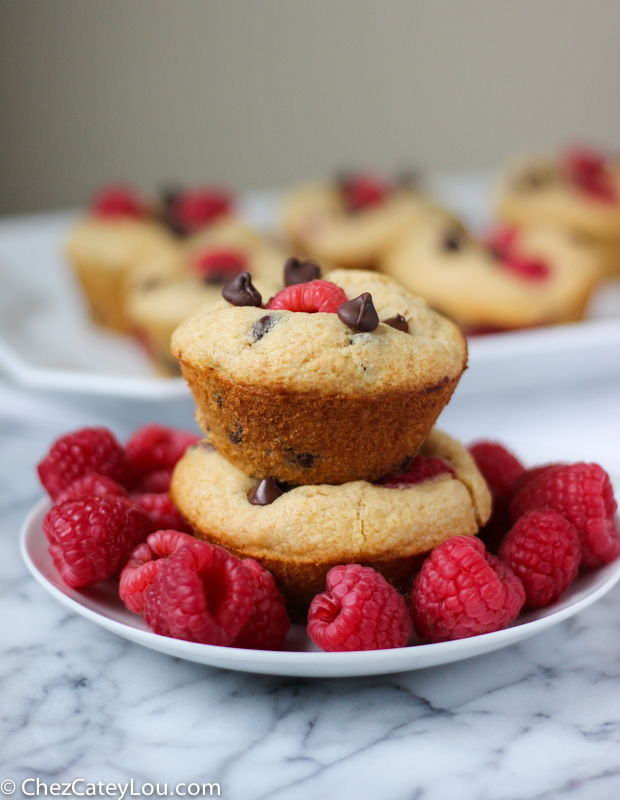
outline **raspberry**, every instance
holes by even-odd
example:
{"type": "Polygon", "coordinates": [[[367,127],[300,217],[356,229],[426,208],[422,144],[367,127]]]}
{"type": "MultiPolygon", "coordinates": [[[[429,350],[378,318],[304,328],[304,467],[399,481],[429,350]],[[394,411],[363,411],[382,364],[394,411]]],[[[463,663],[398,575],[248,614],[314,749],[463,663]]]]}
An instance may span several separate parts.
{"type": "Polygon", "coordinates": [[[548,265],[541,259],[526,256],[518,251],[518,234],[515,228],[503,227],[492,232],[485,242],[498,260],[502,267],[521,277],[531,280],[545,280],[551,275],[548,265]]]}
{"type": "Polygon", "coordinates": [[[388,488],[403,489],[407,488],[412,485],[423,482],[441,474],[446,474],[456,475],[455,470],[443,460],[434,456],[428,457],[417,455],[411,461],[407,469],[399,473],[390,473],[386,475],[378,481],[378,485],[384,486],[388,488]]]}
{"type": "Polygon", "coordinates": [[[247,269],[247,258],[243,253],[228,249],[218,249],[212,248],[198,254],[194,260],[194,268],[200,277],[209,283],[226,283],[247,269]]]}
{"type": "Polygon", "coordinates": [[[524,588],[509,566],[485,551],[483,543],[475,537],[456,536],[435,548],[424,562],[411,591],[411,612],[416,632],[422,637],[435,642],[464,638],[503,629],[516,618],[525,600],[524,588]]]}
{"type": "Polygon", "coordinates": [[[386,649],[405,646],[411,634],[412,626],[403,597],[374,569],[355,564],[333,567],[327,574],[327,591],[316,596],[311,604],[308,616],[308,634],[315,643],[325,651],[334,652],[386,649]]]}
{"type": "Polygon", "coordinates": [[[209,188],[197,190],[182,192],[173,199],[169,212],[177,225],[186,232],[193,232],[210,225],[223,216],[230,213],[232,209],[232,196],[227,192],[209,188]]]}
{"type": "Polygon", "coordinates": [[[173,468],[165,468],[148,473],[140,478],[134,489],[136,493],[163,493],[169,491],[173,468]]]}
{"type": "Polygon", "coordinates": [[[581,551],[579,537],[574,527],[559,512],[549,509],[541,511],[532,511],[519,518],[512,529],[503,539],[499,553],[499,558],[510,567],[522,582],[526,596],[526,604],[531,607],[542,607],[553,603],[569,587],[576,577],[581,559],[581,551]]]}
{"type": "Polygon", "coordinates": [[[519,477],[516,480],[512,486],[510,494],[510,500],[528,483],[535,478],[536,478],[552,466],[560,466],[554,463],[531,468],[523,471],[519,477]]]}
{"type": "Polygon", "coordinates": [[[243,564],[252,570],[256,583],[253,606],[249,616],[233,643],[235,647],[251,649],[278,650],[282,648],[286,635],[291,627],[287,614],[284,599],[278,588],[272,575],[257,562],[252,559],[244,559],[243,564]]]}
{"type": "Polygon", "coordinates": [[[489,552],[495,553],[503,536],[511,527],[508,508],[512,494],[511,489],[514,483],[524,472],[524,468],[517,458],[499,443],[490,441],[480,441],[471,445],[468,449],[487,484],[492,496],[492,515],[488,522],[480,530],[478,534],[484,543],[489,552]]]}
{"type": "Polygon", "coordinates": [[[117,482],[106,476],[92,472],[84,475],[71,482],[56,498],[56,504],[60,504],[68,500],[91,496],[96,496],[100,497],[108,495],[123,496],[127,497],[127,490],[117,482]]]}
{"type": "Polygon", "coordinates": [[[144,594],[151,589],[153,580],[163,563],[163,559],[174,552],[189,541],[194,541],[193,536],[173,530],[159,530],[148,536],[147,540],[134,549],[120,575],[119,594],[128,609],[136,613],[142,613],[144,604],[144,594]]]}
{"type": "Polygon", "coordinates": [[[330,282],[322,280],[314,280],[307,283],[295,284],[280,291],[272,298],[266,306],[267,309],[287,310],[295,312],[313,313],[317,312],[330,313],[337,313],[339,307],[347,302],[347,296],[341,288],[330,282]]]}
{"type": "Polygon", "coordinates": [[[172,469],[183,455],[187,447],[199,441],[200,437],[193,432],[178,430],[153,423],[137,429],[127,442],[125,448],[127,454],[139,478],[150,473],[165,469],[172,469]]]}
{"type": "Polygon", "coordinates": [[[380,204],[385,200],[389,192],[389,188],[386,183],[373,176],[360,174],[349,178],[343,182],[342,187],[345,205],[348,211],[355,213],[380,204]]]}
{"type": "Polygon", "coordinates": [[[586,149],[575,149],[565,153],[562,160],[565,173],[574,186],[592,198],[602,202],[613,203],[617,201],[617,194],[612,177],[607,168],[604,157],[600,154],[586,149]]]}
{"type": "Polygon", "coordinates": [[[189,524],[174,505],[167,492],[162,493],[154,493],[136,494],[132,495],[132,499],[146,511],[152,524],[152,530],[154,531],[170,529],[190,534],[193,530],[189,524]]]}
{"type": "Polygon", "coordinates": [[[613,561],[620,552],[620,540],[616,517],[617,506],[608,474],[597,463],[581,463],[551,466],[527,482],[515,495],[510,505],[510,514],[514,521],[529,511],[550,508],[557,510],[576,528],[581,541],[582,563],[586,566],[596,566],[613,561]]]}
{"type": "Polygon", "coordinates": [[[146,513],[128,498],[109,495],[102,497],[89,497],[66,501],[61,505],[54,505],[44,519],[43,530],[50,544],[49,551],[55,565],[65,583],[72,587],[90,586],[115,574],[125,565],[133,548],[145,540],[151,530],[151,523],[146,513]]]}
{"type": "Polygon", "coordinates": [[[88,473],[95,472],[110,478],[126,487],[131,485],[133,472],[127,456],[112,433],[107,428],[85,428],[61,437],[52,446],[48,454],[38,466],[38,473],[42,484],[54,500],[70,483],[88,473]]]}
{"type": "Polygon", "coordinates": [[[91,210],[93,214],[103,217],[117,217],[121,216],[139,218],[145,216],[146,210],[138,194],[128,187],[120,185],[109,187],[101,191],[96,195],[91,204],[91,210]]]}
{"type": "Polygon", "coordinates": [[[185,640],[215,645],[228,645],[234,640],[249,617],[254,602],[256,583],[252,570],[222,548],[211,545],[204,541],[196,540],[186,544],[165,559],[144,599],[144,618],[155,633],[185,640]]]}

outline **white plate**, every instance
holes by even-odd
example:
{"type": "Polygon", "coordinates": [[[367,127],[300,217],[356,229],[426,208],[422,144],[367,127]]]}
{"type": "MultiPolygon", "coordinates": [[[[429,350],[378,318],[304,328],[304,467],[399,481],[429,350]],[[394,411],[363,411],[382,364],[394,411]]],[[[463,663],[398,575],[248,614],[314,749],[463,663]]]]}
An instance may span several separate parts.
{"type": "MultiPolygon", "coordinates": [[[[189,395],[184,380],[157,378],[148,358],[132,340],[101,329],[91,324],[78,289],[66,263],[63,248],[69,230],[78,215],[74,212],[0,220],[0,368],[13,382],[31,388],[149,400],[162,400],[189,395]]],[[[591,318],[579,324],[485,336],[470,340],[469,368],[460,385],[459,394],[526,385],[540,385],[569,378],[595,379],[617,371],[617,354],[620,349],[620,281],[605,284],[594,298],[588,313],[591,318]]],[[[483,174],[430,180],[430,187],[439,200],[465,217],[468,222],[478,228],[488,221],[490,176],[483,174]]],[[[244,196],[241,209],[247,221],[263,228],[273,227],[277,219],[277,192],[265,192],[244,196]]]]}
{"type": "Polygon", "coordinates": [[[288,676],[313,677],[346,677],[385,674],[424,668],[461,660],[502,648],[540,632],[580,612],[608,592],[620,580],[620,560],[580,576],[558,602],[551,607],[523,615],[514,625],[502,631],[453,642],[414,645],[398,649],[367,652],[325,653],[317,650],[301,626],[293,626],[286,643],[287,649],[279,652],[257,651],[198,644],[156,635],[149,630],[141,617],[128,611],[118,596],[117,581],[111,579],[89,589],[73,590],[62,582],[48,553],[48,544],[42,531],[42,521],[51,504],[45,498],[37,504],[26,519],[21,532],[21,550],[24,561],[35,578],[49,593],[72,610],[104,628],[141,645],[176,657],[212,666],[248,672],[288,676]]]}

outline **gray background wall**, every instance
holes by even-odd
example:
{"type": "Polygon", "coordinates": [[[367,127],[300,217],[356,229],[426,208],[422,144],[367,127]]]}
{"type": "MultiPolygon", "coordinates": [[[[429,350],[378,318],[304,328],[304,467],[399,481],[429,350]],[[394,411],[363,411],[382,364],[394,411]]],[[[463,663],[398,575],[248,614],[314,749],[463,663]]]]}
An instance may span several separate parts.
{"type": "Polygon", "coordinates": [[[148,187],[173,178],[189,182],[214,181],[240,188],[274,186],[346,165],[364,165],[386,169],[409,162],[440,171],[493,167],[517,148],[553,146],[576,138],[591,140],[617,152],[620,148],[620,2],[609,0],[221,0],[0,0],[0,212],[12,212],[74,205],[84,201],[99,183],[121,178],[148,187]]]}

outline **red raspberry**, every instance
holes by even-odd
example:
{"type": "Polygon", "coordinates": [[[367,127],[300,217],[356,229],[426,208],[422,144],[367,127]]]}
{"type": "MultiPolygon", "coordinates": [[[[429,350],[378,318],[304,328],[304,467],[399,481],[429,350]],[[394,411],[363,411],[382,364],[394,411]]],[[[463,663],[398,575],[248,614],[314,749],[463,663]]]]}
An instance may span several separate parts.
{"type": "Polygon", "coordinates": [[[412,626],[403,597],[374,569],[355,564],[333,567],[327,574],[327,591],[316,596],[311,604],[308,616],[308,634],[315,643],[325,651],[334,652],[383,649],[401,647],[406,644],[411,634],[412,626]]]}
{"type": "Polygon", "coordinates": [[[342,304],[347,302],[347,296],[341,288],[330,282],[322,280],[314,280],[307,283],[295,284],[280,291],[270,300],[266,307],[267,309],[287,310],[295,312],[313,313],[317,312],[330,313],[337,313],[338,309],[342,304]]]}
{"type": "Polygon", "coordinates": [[[127,497],[127,490],[117,482],[106,476],[93,472],[84,475],[78,478],[67,486],[65,490],[60,493],[56,499],[55,503],[60,504],[68,500],[91,496],[96,496],[100,497],[108,495],[122,496],[127,497]]]}
{"type": "Polygon", "coordinates": [[[222,548],[211,545],[204,541],[194,540],[167,557],[155,578],[151,590],[144,596],[144,618],[155,633],[195,642],[223,646],[231,644],[249,617],[254,602],[256,583],[252,570],[222,548]]]}
{"type": "Polygon", "coordinates": [[[456,474],[454,468],[441,459],[436,457],[426,457],[418,455],[413,458],[405,471],[398,473],[390,473],[386,475],[378,481],[378,485],[384,486],[388,488],[405,489],[412,485],[420,483],[442,474],[451,474],[453,477],[456,474]]]}
{"type": "Polygon", "coordinates": [[[512,529],[503,539],[499,553],[499,558],[510,566],[522,583],[526,594],[526,604],[531,607],[542,607],[552,604],[569,587],[576,577],[581,559],[581,551],[579,537],[575,528],[557,511],[548,509],[541,511],[532,511],[519,518],[512,529]]]}
{"type": "Polygon", "coordinates": [[[232,196],[227,192],[217,189],[205,188],[203,189],[184,192],[175,197],[171,205],[170,213],[175,222],[183,229],[188,232],[193,232],[212,224],[218,219],[232,212],[232,196]]]}
{"type": "Polygon", "coordinates": [[[602,202],[613,203],[617,201],[617,194],[612,177],[607,167],[605,159],[601,154],[585,149],[577,149],[566,152],[562,160],[564,171],[574,186],[592,198],[602,202]]]}
{"type": "Polygon", "coordinates": [[[135,487],[135,493],[163,493],[169,491],[173,468],[167,468],[151,472],[141,477],[135,487]]]}
{"type": "Polygon", "coordinates": [[[146,511],[152,524],[152,530],[156,531],[170,529],[189,534],[193,532],[191,527],[172,502],[168,493],[149,493],[132,495],[132,499],[146,511]]]}
{"type": "Polygon", "coordinates": [[[127,442],[125,448],[127,454],[139,478],[150,473],[164,469],[172,469],[183,455],[187,447],[199,441],[200,436],[192,432],[179,430],[153,423],[137,429],[127,442]]]}
{"type": "Polygon", "coordinates": [[[88,473],[95,472],[110,478],[126,487],[131,486],[133,471],[125,453],[112,433],[107,428],[85,428],[61,437],[52,446],[47,456],[38,466],[38,473],[42,484],[54,500],[70,483],[88,473]]]}
{"type": "Polygon", "coordinates": [[[492,496],[492,515],[488,522],[480,530],[478,534],[484,543],[489,552],[495,553],[503,536],[511,527],[510,518],[508,508],[512,494],[511,490],[514,483],[524,472],[524,468],[518,459],[499,443],[490,441],[479,441],[469,446],[469,451],[487,484],[492,496]]]}
{"type": "Polygon", "coordinates": [[[200,277],[210,283],[226,283],[247,269],[247,258],[245,254],[231,249],[211,248],[197,254],[194,260],[194,268],[200,277]]]}
{"type": "Polygon", "coordinates": [[[342,188],[345,204],[349,212],[358,212],[380,204],[385,200],[389,192],[389,188],[387,184],[376,177],[371,175],[360,174],[349,178],[343,183],[342,188]]]}
{"type": "Polygon", "coordinates": [[[234,642],[235,647],[251,649],[272,650],[278,650],[282,648],[286,636],[290,628],[290,622],[287,615],[284,598],[277,587],[273,576],[258,563],[252,559],[244,559],[243,564],[251,569],[256,581],[254,601],[251,613],[234,642]]]}
{"type": "Polygon", "coordinates": [[[120,575],[119,594],[128,609],[136,613],[142,613],[144,604],[144,594],[151,589],[153,580],[163,563],[163,559],[190,541],[194,541],[193,536],[173,530],[160,530],[148,536],[147,540],[134,549],[120,575]]]}
{"type": "Polygon", "coordinates": [[[525,591],[520,581],[509,567],[497,558],[485,551],[483,543],[476,537],[455,536],[435,548],[424,562],[411,591],[411,612],[416,632],[422,637],[435,642],[464,638],[503,629],[516,618],[525,600],[525,591]]]}
{"type": "Polygon", "coordinates": [[[559,464],[553,463],[531,468],[523,471],[512,486],[510,494],[510,500],[528,483],[535,478],[536,478],[552,466],[559,466],[559,464]]]}
{"type": "Polygon", "coordinates": [[[43,530],[50,544],[49,551],[55,565],[65,583],[72,587],[93,585],[119,572],[125,564],[134,547],[145,540],[151,530],[151,523],[146,513],[128,498],[109,495],[102,497],[90,497],[67,501],[51,508],[44,520],[43,530]]]}
{"type": "Polygon", "coordinates": [[[581,462],[576,464],[551,466],[532,479],[515,494],[510,506],[510,514],[514,521],[529,511],[550,508],[557,510],[576,528],[581,541],[582,563],[586,566],[596,566],[613,561],[620,552],[620,541],[616,515],[617,506],[608,474],[598,464],[581,462]]]}
{"type": "Polygon", "coordinates": [[[92,201],[91,210],[94,215],[104,217],[117,217],[121,216],[139,218],[146,215],[146,209],[138,194],[128,187],[120,185],[107,187],[99,192],[92,201]]]}
{"type": "Polygon", "coordinates": [[[526,256],[519,251],[518,244],[518,233],[516,229],[508,227],[502,227],[492,232],[487,238],[486,243],[498,260],[502,267],[524,278],[532,280],[543,280],[549,278],[551,273],[547,264],[541,259],[526,256]]]}

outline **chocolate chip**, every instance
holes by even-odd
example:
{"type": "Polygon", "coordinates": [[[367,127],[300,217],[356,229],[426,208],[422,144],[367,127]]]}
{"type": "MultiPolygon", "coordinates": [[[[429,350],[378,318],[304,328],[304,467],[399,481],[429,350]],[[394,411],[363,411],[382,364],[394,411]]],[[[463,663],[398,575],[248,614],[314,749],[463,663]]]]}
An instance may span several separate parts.
{"type": "Polygon", "coordinates": [[[407,333],[409,332],[409,327],[405,317],[399,314],[397,314],[392,317],[388,319],[381,321],[385,324],[399,331],[407,333]]]}
{"type": "Polygon", "coordinates": [[[229,433],[228,437],[231,443],[235,444],[239,444],[241,442],[243,434],[243,429],[241,425],[237,425],[234,430],[229,433]]]}
{"type": "Polygon", "coordinates": [[[271,504],[284,493],[275,479],[271,478],[265,478],[256,486],[247,493],[248,500],[251,504],[263,506],[271,504]]]}
{"type": "Polygon", "coordinates": [[[254,325],[253,330],[253,336],[255,341],[258,341],[264,337],[264,335],[270,331],[277,321],[277,317],[270,315],[265,315],[258,320],[254,325]]]}
{"type": "Polygon", "coordinates": [[[230,303],[235,306],[246,306],[261,307],[262,299],[260,294],[253,285],[251,281],[251,276],[249,272],[243,272],[225,285],[222,291],[223,297],[230,303]]]}
{"type": "Polygon", "coordinates": [[[219,408],[222,409],[223,405],[223,401],[222,397],[219,393],[215,393],[213,396],[219,408]]]}
{"type": "Polygon", "coordinates": [[[316,455],[311,453],[298,453],[292,448],[287,448],[287,458],[290,462],[298,465],[305,469],[310,469],[313,465],[316,455]]]}
{"type": "Polygon", "coordinates": [[[443,249],[450,252],[457,252],[462,249],[464,242],[464,237],[461,231],[451,231],[446,234],[442,242],[443,249]]]}
{"type": "Polygon", "coordinates": [[[311,282],[320,278],[321,273],[320,268],[314,261],[308,260],[301,260],[295,257],[290,257],[286,262],[284,268],[284,279],[286,288],[293,285],[311,282]]]}
{"type": "Polygon", "coordinates": [[[360,331],[369,332],[375,330],[379,323],[379,319],[373,303],[371,294],[365,291],[364,293],[340,306],[337,313],[340,320],[349,327],[360,331]]]}

